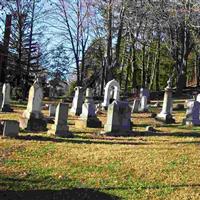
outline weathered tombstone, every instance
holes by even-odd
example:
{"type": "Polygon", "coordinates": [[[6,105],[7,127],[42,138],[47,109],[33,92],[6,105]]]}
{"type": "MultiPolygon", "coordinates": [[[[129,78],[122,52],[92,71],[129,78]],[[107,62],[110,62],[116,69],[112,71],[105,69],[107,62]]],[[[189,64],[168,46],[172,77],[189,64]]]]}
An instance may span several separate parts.
{"type": "Polygon", "coordinates": [[[17,88],[15,87],[13,88],[12,88],[11,92],[11,96],[14,98],[16,98],[17,94],[17,88]]]}
{"type": "Polygon", "coordinates": [[[51,85],[50,84],[49,91],[49,98],[51,98],[52,99],[57,97],[56,88],[51,85]]]}
{"type": "Polygon", "coordinates": [[[167,83],[168,83],[167,88],[166,86],[165,91],[163,105],[162,110],[156,117],[157,120],[167,123],[175,123],[175,120],[172,115],[173,104],[172,93],[172,79],[170,78],[167,83]]]}
{"type": "Polygon", "coordinates": [[[147,101],[149,99],[150,95],[150,93],[148,89],[146,88],[141,88],[140,91],[140,98],[143,98],[141,97],[145,96],[147,97],[147,101]]]}
{"type": "Polygon", "coordinates": [[[104,88],[105,92],[104,97],[104,102],[102,104],[103,107],[107,108],[109,104],[110,104],[112,100],[119,100],[120,85],[119,84],[116,80],[112,79],[114,80],[109,81],[106,85],[105,90],[104,88]]]}
{"type": "Polygon", "coordinates": [[[190,125],[199,126],[200,124],[199,114],[200,110],[200,102],[193,100],[187,100],[186,103],[187,110],[186,111],[186,117],[187,118],[183,119],[183,124],[186,125],[190,125]]]}
{"type": "Polygon", "coordinates": [[[10,103],[11,99],[10,98],[10,91],[11,93],[10,85],[9,83],[5,83],[3,86],[2,90],[3,98],[1,107],[1,111],[4,112],[12,112],[13,110],[12,108],[11,110],[10,103]]]}
{"type": "Polygon", "coordinates": [[[51,128],[48,132],[48,134],[51,134],[63,137],[72,137],[72,133],[69,132],[69,128],[67,123],[68,117],[68,104],[63,103],[59,103],[56,109],[55,121],[54,126],[53,124],[51,128]]]}
{"type": "Polygon", "coordinates": [[[3,123],[3,137],[17,137],[19,133],[19,122],[14,120],[5,120],[3,123]]]}
{"type": "Polygon", "coordinates": [[[24,112],[22,116],[22,118],[20,118],[20,126],[23,130],[24,129],[32,131],[43,131],[47,129],[47,125],[46,121],[43,116],[42,111],[41,113],[42,108],[43,92],[42,88],[41,88],[38,80],[36,80],[29,90],[29,94],[27,108],[24,112]]]}
{"type": "Polygon", "coordinates": [[[108,107],[107,117],[107,121],[104,127],[104,133],[116,135],[126,135],[128,131],[129,132],[130,132],[132,128],[131,117],[131,110],[129,106],[128,102],[118,101],[113,101],[108,107]]]}
{"type": "Polygon", "coordinates": [[[55,117],[56,110],[56,106],[58,105],[54,104],[50,104],[49,107],[49,117],[55,117]]]}
{"type": "Polygon", "coordinates": [[[148,111],[147,102],[147,97],[146,96],[142,96],[140,102],[139,112],[144,112],[148,111]]]}
{"type": "Polygon", "coordinates": [[[200,102],[200,94],[198,94],[196,98],[196,101],[200,102]]]}
{"type": "Polygon", "coordinates": [[[82,112],[83,96],[83,91],[82,87],[78,87],[80,86],[76,87],[75,88],[75,93],[72,103],[72,108],[70,110],[69,114],[73,116],[76,115],[80,115],[82,112]]]}
{"type": "Polygon", "coordinates": [[[101,127],[101,121],[97,118],[95,110],[95,106],[92,95],[92,90],[91,88],[87,88],[86,93],[85,101],[83,105],[82,106],[82,114],[80,116],[79,121],[78,119],[75,123],[76,127],[83,128],[89,127],[94,128],[101,127]]]}
{"type": "Polygon", "coordinates": [[[140,100],[139,98],[136,98],[133,103],[132,108],[132,113],[136,113],[139,112],[140,100]]]}

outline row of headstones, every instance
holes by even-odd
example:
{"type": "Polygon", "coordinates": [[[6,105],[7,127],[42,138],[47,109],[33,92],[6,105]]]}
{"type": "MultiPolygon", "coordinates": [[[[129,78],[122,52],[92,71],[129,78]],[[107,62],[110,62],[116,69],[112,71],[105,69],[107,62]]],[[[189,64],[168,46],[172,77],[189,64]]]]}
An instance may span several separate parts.
{"type": "MultiPolygon", "coordinates": [[[[96,107],[93,98],[92,93],[92,89],[88,88],[86,91],[86,96],[83,104],[83,91],[81,87],[76,87],[71,109],[69,111],[70,116],[76,115],[81,116],[75,122],[76,127],[84,128],[85,127],[101,127],[102,125],[101,121],[97,118],[96,111],[96,107]]],[[[20,120],[20,128],[33,131],[46,130],[46,122],[41,112],[42,99],[43,97],[42,89],[36,81],[31,88],[29,92],[29,96],[27,108],[24,112],[20,120]]],[[[108,111],[107,114],[107,121],[104,127],[104,132],[110,132],[124,130],[122,131],[127,131],[131,130],[131,110],[129,106],[128,102],[124,102],[117,100],[119,99],[118,92],[119,87],[116,87],[116,90],[114,94],[113,102],[107,106],[108,111]]],[[[55,118],[55,123],[48,132],[49,134],[53,134],[61,136],[70,136],[72,135],[69,131],[67,124],[68,112],[68,104],[63,103],[59,103],[56,109],[55,118]]],[[[112,95],[109,91],[104,93],[110,96],[108,97],[105,95],[104,101],[106,97],[108,101],[112,98],[113,93],[112,95]]],[[[114,79],[111,83],[106,85],[115,86],[116,82],[117,83],[114,79]]],[[[51,107],[51,111],[53,110],[51,107]]],[[[51,115],[54,113],[50,113],[51,115]]]]}
{"type": "MultiPolygon", "coordinates": [[[[131,129],[131,111],[128,102],[119,101],[119,90],[120,90],[118,82],[113,80],[106,85],[105,90],[104,101],[102,105],[106,108],[108,108],[107,117],[107,122],[104,127],[104,132],[118,132],[123,130],[123,132],[130,131],[131,129]],[[114,100],[112,104],[110,101],[111,99],[114,100]]],[[[24,112],[20,120],[20,127],[27,130],[36,131],[46,130],[46,121],[43,116],[41,112],[42,106],[43,93],[42,89],[37,81],[36,81],[30,89],[28,103],[27,108],[24,112]]],[[[80,119],[76,121],[76,126],[81,127],[101,127],[101,121],[97,118],[95,110],[95,105],[92,96],[92,91],[88,88],[86,92],[86,97],[83,105],[83,93],[81,87],[75,87],[75,93],[70,111],[70,115],[80,115],[80,119]]],[[[67,120],[68,108],[67,104],[60,103],[57,108],[55,118],[55,123],[52,127],[48,132],[53,133],[57,135],[66,135],[68,132],[67,120]]],[[[146,110],[147,100],[147,96],[142,93],[140,103],[144,108],[143,112],[146,110]]]]}
{"type": "MultiPolygon", "coordinates": [[[[175,119],[173,115],[172,116],[173,107],[173,103],[172,92],[173,94],[172,85],[172,79],[170,78],[167,83],[168,83],[167,88],[166,86],[165,91],[162,109],[160,113],[156,115],[156,119],[163,122],[168,123],[175,123],[175,119]]],[[[190,125],[199,126],[200,124],[200,93],[195,100],[191,99],[192,100],[186,100],[186,117],[183,119],[182,124],[185,125],[190,125]]]]}
{"type": "MultiPolygon", "coordinates": [[[[18,122],[14,120],[2,120],[0,124],[0,133],[5,137],[9,136],[10,137],[14,137],[18,134],[19,130],[19,122],[18,122]]],[[[13,112],[13,110],[10,106],[11,97],[10,96],[11,88],[9,83],[4,83],[2,89],[0,93],[0,111],[3,112],[13,112]]]]}
{"type": "MultiPolygon", "coordinates": [[[[117,82],[113,80],[106,85],[103,106],[108,108],[107,117],[107,121],[104,127],[104,132],[118,132],[123,130],[123,132],[130,131],[131,129],[131,111],[128,102],[119,101],[119,86],[117,82]],[[112,103],[110,103],[110,99],[114,99],[112,103]]],[[[41,112],[42,108],[43,91],[38,82],[36,81],[30,89],[28,103],[27,108],[24,112],[20,120],[20,127],[31,131],[46,130],[47,123],[43,116],[41,112]]],[[[87,88],[85,101],[83,104],[83,96],[81,90],[83,89],[80,87],[75,87],[75,93],[70,111],[70,115],[80,115],[80,119],[76,121],[76,126],[81,127],[101,127],[101,121],[97,118],[96,114],[94,101],[93,100],[91,88],[87,88]]],[[[68,108],[68,104],[60,103],[57,107],[55,117],[55,123],[52,127],[47,133],[53,133],[57,135],[71,135],[68,130],[67,122],[68,108]]],[[[172,95],[171,80],[169,80],[168,85],[165,89],[164,101],[162,111],[156,117],[156,119],[164,121],[168,123],[173,123],[175,121],[172,115],[172,95]]],[[[192,104],[190,100],[190,115],[185,115],[187,116],[185,122],[190,121],[189,118],[196,119],[191,112],[195,112],[196,105],[200,105],[195,100],[192,104]]],[[[147,105],[147,96],[143,95],[141,96],[140,105],[143,100],[147,105]]],[[[199,108],[198,110],[198,121],[199,119],[199,108]]]]}

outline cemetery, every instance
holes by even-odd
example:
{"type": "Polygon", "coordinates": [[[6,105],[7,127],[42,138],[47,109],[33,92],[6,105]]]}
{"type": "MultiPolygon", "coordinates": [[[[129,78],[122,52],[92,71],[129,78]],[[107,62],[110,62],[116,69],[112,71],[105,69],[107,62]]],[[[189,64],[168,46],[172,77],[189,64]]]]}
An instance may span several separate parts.
{"type": "MultiPolygon", "coordinates": [[[[132,107],[135,100],[130,98],[125,101],[120,100],[120,94],[110,102],[109,96],[103,96],[109,103],[106,111],[102,101],[101,112],[95,112],[96,109],[91,87],[81,93],[74,93],[74,98],[82,100],[82,113],[77,115],[69,110],[78,106],[79,102],[74,100],[66,103],[60,103],[58,99],[56,103],[42,97],[42,88],[36,80],[30,90],[27,106],[11,100],[9,105],[13,112],[1,112],[1,138],[0,142],[1,160],[1,184],[6,189],[12,188],[13,192],[1,194],[1,197],[12,198],[17,194],[18,189],[23,188],[27,191],[32,189],[36,190],[45,189],[62,189],[66,187],[71,189],[65,193],[70,193],[72,197],[79,198],[72,191],[71,187],[84,188],[93,188],[94,192],[80,191],[80,197],[85,194],[92,199],[98,189],[104,193],[102,198],[108,199],[105,194],[130,197],[145,199],[151,197],[163,195],[169,197],[175,193],[183,198],[191,196],[197,199],[195,195],[198,194],[199,166],[199,146],[200,141],[199,102],[194,99],[174,99],[172,94],[169,94],[169,83],[165,90],[164,100],[159,100],[161,106],[155,107],[155,100],[151,100],[147,105],[149,109],[142,112],[135,111],[132,107]],[[46,108],[45,103],[50,108],[56,105],[56,109],[53,114],[46,108]],[[179,103],[185,107],[178,111],[172,111],[179,103]],[[48,123],[48,118],[51,114],[54,123],[48,123]],[[24,127],[24,119],[29,126],[24,127]],[[151,113],[158,113],[154,118],[151,113]],[[157,119],[160,114],[163,120],[157,119]]],[[[141,92],[136,99],[143,102],[141,92]]],[[[47,192],[43,198],[51,198],[47,192]]],[[[10,94],[2,92],[4,98],[5,93],[11,99],[10,94]]],[[[41,193],[35,194],[39,198],[41,193]]],[[[25,196],[29,197],[28,192],[25,196]]]]}
{"type": "MultiPolygon", "coordinates": [[[[193,8],[194,4],[179,4],[173,3],[174,8],[168,3],[153,1],[132,1],[106,1],[102,4],[95,0],[91,6],[87,0],[77,0],[79,7],[75,7],[75,1],[48,1],[43,4],[39,1],[30,1],[25,2],[19,0],[15,2],[4,1],[0,4],[2,33],[0,34],[0,76],[0,200],[28,199],[35,200],[61,199],[78,200],[115,200],[180,199],[200,200],[200,57],[198,51],[199,28],[200,16],[193,9],[200,7],[200,3],[193,8]],[[51,15],[50,20],[57,29],[64,31],[64,27],[58,26],[64,16],[67,29],[65,38],[68,45],[49,50],[48,42],[42,44],[43,35],[30,41],[37,34],[33,31],[27,38],[23,38],[28,32],[37,27],[33,22],[35,9],[48,16],[54,10],[58,21],[51,21],[55,16],[51,15]],[[103,26],[100,18],[97,25],[101,25],[106,31],[101,30],[102,38],[84,38],[93,28],[87,30],[85,19],[89,24],[91,14],[98,10],[105,22],[103,26]],[[181,9],[188,9],[187,16],[189,12],[197,20],[191,24],[179,29],[182,24],[176,24],[175,17],[182,17],[186,15],[177,8],[182,5],[181,9]],[[171,29],[175,41],[169,41],[168,25],[164,24],[167,15],[170,22],[171,29]],[[26,19],[30,26],[17,40],[14,34],[26,29],[26,19]],[[83,20],[81,24],[72,25],[76,19],[83,20]],[[162,6],[168,6],[168,11],[163,11],[162,6]],[[74,29],[80,26],[80,30],[73,34],[74,29]],[[176,16],[171,14],[170,9],[177,12],[176,16]],[[142,30],[133,24],[141,24],[142,30]],[[132,15],[143,20],[138,22],[132,15]],[[19,30],[18,24],[22,25],[24,29],[19,30]],[[170,50],[175,51],[173,55],[166,51],[170,50]],[[166,45],[173,44],[177,45],[170,48],[166,45]],[[155,36],[148,40],[150,33],[155,36]],[[115,21],[118,15],[121,21],[115,21]],[[147,19],[148,28],[144,26],[147,19]],[[158,28],[156,19],[160,24],[158,28]],[[102,13],[106,14],[107,18],[102,13]]],[[[52,26],[45,29],[53,31],[52,26]]],[[[58,45],[53,37],[54,45],[58,45]]]]}

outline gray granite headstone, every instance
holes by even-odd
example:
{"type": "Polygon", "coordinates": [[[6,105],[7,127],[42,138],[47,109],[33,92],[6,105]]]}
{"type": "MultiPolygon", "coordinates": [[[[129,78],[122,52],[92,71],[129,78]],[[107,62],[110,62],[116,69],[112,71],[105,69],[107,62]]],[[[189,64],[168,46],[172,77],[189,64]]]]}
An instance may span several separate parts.
{"type": "Polygon", "coordinates": [[[126,135],[128,131],[129,132],[130,132],[132,128],[131,119],[131,110],[129,106],[128,102],[118,101],[114,101],[113,103],[108,106],[107,117],[107,121],[104,127],[104,132],[107,133],[112,133],[115,135],[126,135]]]}
{"type": "Polygon", "coordinates": [[[69,128],[67,123],[68,119],[68,104],[63,103],[59,103],[56,109],[55,122],[52,126],[51,128],[48,132],[48,134],[51,134],[64,137],[72,137],[72,135],[69,131],[69,128]]]}
{"type": "Polygon", "coordinates": [[[132,113],[138,113],[139,111],[140,104],[140,100],[141,99],[138,98],[134,99],[134,101],[132,107],[132,113]]]}
{"type": "Polygon", "coordinates": [[[55,117],[56,109],[57,105],[55,104],[50,104],[49,107],[49,117],[55,117]]]}
{"type": "Polygon", "coordinates": [[[3,123],[4,127],[3,125],[3,137],[17,137],[19,133],[19,122],[14,120],[5,120],[3,123]]]}
{"type": "Polygon", "coordinates": [[[2,90],[3,98],[1,107],[1,111],[4,112],[11,112],[13,111],[10,106],[11,97],[10,96],[11,91],[10,84],[8,83],[4,83],[3,86],[2,90]]]}
{"type": "Polygon", "coordinates": [[[78,119],[75,123],[76,127],[80,128],[84,128],[89,127],[94,128],[101,127],[101,121],[97,118],[95,108],[96,108],[93,99],[92,94],[92,90],[91,88],[87,88],[86,93],[85,101],[83,105],[82,106],[82,114],[80,116],[79,121],[78,119]]]}
{"type": "Polygon", "coordinates": [[[163,104],[162,110],[156,117],[157,120],[167,123],[175,123],[175,120],[172,115],[173,106],[172,91],[172,85],[171,87],[172,82],[171,77],[168,81],[168,84],[166,88],[165,89],[164,99],[163,104]]]}
{"type": "Polygon", "coordinates": [[[187,110],[186,111],[186,117],[187,118],[183,119],[183,124],[186,125],[190,125],[199,126],[200,124],[199,114],[200,110],[200,102],[193,100],[187,100],[186,103],[187,110]]]}

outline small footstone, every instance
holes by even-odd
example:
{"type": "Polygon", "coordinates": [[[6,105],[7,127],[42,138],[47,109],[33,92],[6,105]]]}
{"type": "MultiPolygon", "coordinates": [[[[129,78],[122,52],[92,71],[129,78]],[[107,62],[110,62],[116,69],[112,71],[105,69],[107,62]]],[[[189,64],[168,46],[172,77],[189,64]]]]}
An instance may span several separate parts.
{"type": "Polygon", "coordinates": [[[151,126],[147,126],[146,129],[147,132],[155,132],[156,130],[151,126]]]}

